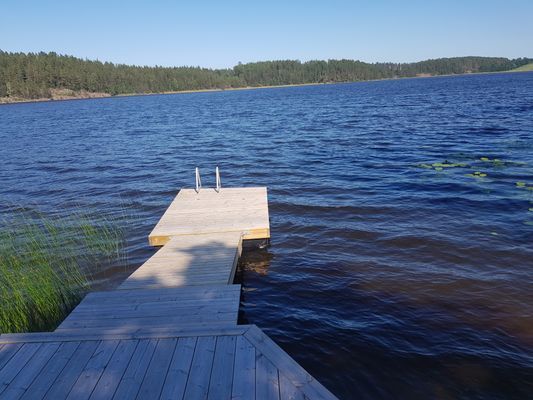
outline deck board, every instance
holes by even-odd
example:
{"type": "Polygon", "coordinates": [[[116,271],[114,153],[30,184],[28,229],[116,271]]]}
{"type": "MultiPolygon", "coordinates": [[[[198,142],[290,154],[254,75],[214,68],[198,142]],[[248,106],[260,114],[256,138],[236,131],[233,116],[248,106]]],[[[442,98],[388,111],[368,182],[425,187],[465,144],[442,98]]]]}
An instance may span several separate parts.
{"type": "Polygon", "coordinates": [[[259,354],[256,358],[256,399],[273,400],[279,400],[279,377],[277,368],[263,354],[259,354]]]}
{"type": "Polygon", "coordinates": [[[68,400],[83,400],[89,398],[97,383],[107,366],[119,343],[117,340],[101,341],[93,356],[89,360],[73,386],[67,397],[68,400]]]}
{"type": "Polygon", "coordinates": [[[267,190],[264,186],[255,188],[222,188],[219,193],[212,189],[201,189],[198,193],[192,189],[184,189],[180,191],[149,236],[150,245],[163,245],[172,237],[187,235],[193,235],[232,232],[239,232],[243,234],[243,239],[268,239],[270,235],[267,190]]]}
{"type": "Polygon", "coordinates": [[[185,393],[185,389],[195,350],[197,341],[197,337],[187,337],[185,338],[180,338],[175,349],[164,386],[161,395],[161,400],[169,400],[182,399],[185,393]]]}
{"type": "Polygon", "coordinates": [[[142,384],[145,375],[157,345],[157,339],[146,339],[140,341],[130,362],[123,376],[119,383],[113,399],[121,400],[134,399],[136,396],[142,384]]]}
{"type": "Polygon", "coordinates": [[[167,374],[178,340],[177,338],[170,338],[168,339],[160,339],[157,344],[154,354],[151,360],[136,399],[143,400],[158,399],[163,387],[167,374]]]}
{"type": "MultiPolygon", "coordinates": [[[[335,399],[325,388],[311,387],[317,382],[273,342],[263,339],[267,336],[254,326],[242,326],[240,330],[211,330],[211,335],[195,336],[190,333],[176,334],[164,338],[152,337],[141,339],[103,337],[64,342],[60,332],[49,333],[56,341],[24,343],[10,361],[25,358],[23,367],[12,369],[8,362],[0,371],[1,382],[8,386],[0,398],[47,399],[154,399],[261,399],[335,399]]],[[[8,341],[2,349],[13,344],[8,341]]]]}
{"type": "Polygon", "coordinates": [[[55,341],[51,343],[44,343],[31,359],[25,366],[16,376],[11,383],[7,386],[5,391],[0,395],[4,399],[19,399],[25,392],[59,347],[61,345],[55,341]]]}
{"type": "Polygon", "coordinates": [[[118,290],[100,294],[94,293],[83,300],[71,313],[56,330],[56,332],[99,328],[104,329],[127,327],[131,329],[149,326],[153,328],[173,326],[214,326],[233,325],[237,323],[239,303],[240,285],[220,285],[205,289],[187,290],[181,294],[182,289],[178,288],[160,290],[126,291],[118,290]],[[208,301],[214,297],[222,301],[208,301]]]}
{"type": "Polygon", "coordinates": [[[232,399],[237,400],[255,399],[255,391],[256,369],[255,365],[256,353],[255,347],[242,335],[237,337],[236,342],[236,350],[234,364],[234,371],[232,391],[232,399]]]}
{"type": "Polygon", "coordinates": [[[102,374],[91,395],[90,400],[99,400],[110,399],[114,394],[120,381],[119,377],[122,377],[138,345],[139,341],[137,340],[122,340],[118,345],[107,367],[102,374]]]}
{"type": "Polygon", "coordinates": [[[81,343],[69,359],[67,363],[45,394],[44,399],[49,400],[66,399],[72,387],[78,379],[85,366],[96,350],[100,342],[98,341],[87,341],[81,343]]]}
{"type": "Polygon", "coordinates": [[[21,397],[21,400],[42,399],[70,359],[80,344],[80,342],[63,342],[59,348],[54,354],[37,377],[33,381],[26,391],[21,397]]]}
{"type": "Polygon", "coordinates": [[[212,284],[232,284],[238,259],[240,255],[242,246],[242,232],[224,232],[226,233],[188,236],[171,238],[159,251],[127,278],[119,287],[119,289],[140,289],[190,286],[212,284]]]}
{"type": "Polygon", "coordinates": [[[9,343],[4,345],[3,346],[0,350],[0,369],[2,369],[9,361],[14,354],[18,352],[18,351],[22,345],[23,344],[9,343]]]}
{"type": "Polygon", "coordinates": [[[212,400],[225,399],[230,399],[231,395],[233,380],[233,373],[235,353],[236,339],[234,336],[219,336],[217,339],[208,392],[208,399],[212,400]]]}
{"type": "Polygon", "coordinates": [[[18,350],[4,366],[0,371],[0,396],[4,392],[13,380],[17,375],[26,365],[32,358],[37,351],[41,347],[41,343],[26,343],[18,350]]]}
{"type": "Polygon", "coordinates": [[[215,350],[216,337],[212,336],[210,337],[203,337],[198,339],[193,358],[188,380],[186,386],[184,399],[204,399],[207,397],[211,373],[215,350]]]}

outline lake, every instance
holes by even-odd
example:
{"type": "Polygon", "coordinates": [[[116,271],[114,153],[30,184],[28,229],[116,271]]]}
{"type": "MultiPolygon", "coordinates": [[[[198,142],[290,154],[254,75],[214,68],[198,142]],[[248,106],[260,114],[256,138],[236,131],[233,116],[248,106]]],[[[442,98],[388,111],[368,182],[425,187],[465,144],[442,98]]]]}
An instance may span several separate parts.
{"type": "Polygon", "coordinates": [[[200,166],[204,186],[214,186],[214,166],[219,165],[223,186],[268,186],[272,237],[270,247],[246,250],[237,279],[243,284],[240,322],[257,324],[331,391],[343,399],[421,399],[436,398],[523,399],[531,396],[533,385],[533,73],[510,73],[252,90],[127,97],[0,106],[0,213],[6,215],[14,205],[50,212],[84,207],[113,216],[126,212],[136,216],[127,230],[128,266],[110,266],[96,276],[96,288],[112,288],[155,252],[148,246],[146,237],[180,188],[194,186],[194,167],[200,166]]]}

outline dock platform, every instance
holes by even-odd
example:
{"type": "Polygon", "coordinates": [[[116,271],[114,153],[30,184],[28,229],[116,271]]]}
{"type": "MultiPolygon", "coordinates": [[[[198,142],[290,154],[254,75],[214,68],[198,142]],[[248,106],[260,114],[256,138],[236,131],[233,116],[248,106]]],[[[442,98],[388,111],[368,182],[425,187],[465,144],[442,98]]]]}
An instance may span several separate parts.
{"type": "Polygon", "coordinates": [[[115,290],[89,293],[54,332],[0,335],[0,399],[278,399],[336,399],[331,393],[309,374],[255,325],[238,325],[237,320],[241,287],[232,283],[244,239],[269,239],[270,233],[266,188],[225,188],[218,191],[211,189],[194,190],[182,189],[149,236],[150,245],[164,246],[115,290]]]}

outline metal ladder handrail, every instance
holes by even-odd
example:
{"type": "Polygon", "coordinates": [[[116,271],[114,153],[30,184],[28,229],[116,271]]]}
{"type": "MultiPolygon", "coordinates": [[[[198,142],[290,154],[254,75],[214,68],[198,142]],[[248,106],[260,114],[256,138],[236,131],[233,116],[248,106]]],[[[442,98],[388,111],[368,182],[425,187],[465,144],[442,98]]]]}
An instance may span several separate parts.
{"type": "Polygon", "coordinates": [[[199,169],[197,166],[195,169],[195,183],[196,189],[195,189],[198,194],[201,188],[202,187],[200,174],[199,169]]]}
{"type": "MultiPolygon", "coordinates": [[[[202,187],[201,177],[200,172],[198,167],[196,167],[195,170],[195,189],[196,193],[200,193],[199,192],[202,187]]],[[[222,186],[221,185],[220,171],[218,166],[216,166],[215,171],[215,175],[216,185],[215,190],[218,194],[220,191],[222,186]]]]}
{"type": "Polygon", "coordinates": [[[216,180],[216,186],[215,191],[218,192],[220,191],[221,187],[221,181],[220,177],[219,168],[217,165],[215,170],[216,180]]]}

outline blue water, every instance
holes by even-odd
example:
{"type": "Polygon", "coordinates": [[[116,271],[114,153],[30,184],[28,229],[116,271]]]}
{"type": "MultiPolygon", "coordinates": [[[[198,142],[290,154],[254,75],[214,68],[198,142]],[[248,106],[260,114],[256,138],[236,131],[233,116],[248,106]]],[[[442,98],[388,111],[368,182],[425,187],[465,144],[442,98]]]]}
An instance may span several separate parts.
{"type": "Polygon", "coordinates": [[[269,249],[250,249],[244,254],[238,279],[244,284],[240,322],[258,324],[299,362],[342,399],[425,399],[434,398],[525,399],[533,392],[533,132],[533,72],[387,81],[258,90],[115,98],[0,106],[0,213],[7,213],[14,204],[49,212],[82,206],[117,216],[126,209],[137,217],[127,230],[129,265],[102,271],[95,285],[99,288],[113,287],[152,254],[146,237],[181,186],[193,186],[195,165],[202,168],[204,184],[213,184],[215,164],[220,166],[224,186],[265,185],[269,188],[272,240],[269,249]],[[455,167],[434,167],[434,163],[451,164],[455,167]]]}

